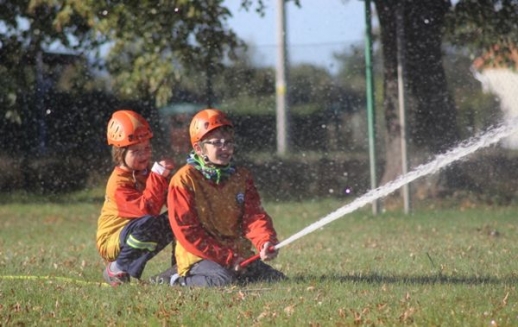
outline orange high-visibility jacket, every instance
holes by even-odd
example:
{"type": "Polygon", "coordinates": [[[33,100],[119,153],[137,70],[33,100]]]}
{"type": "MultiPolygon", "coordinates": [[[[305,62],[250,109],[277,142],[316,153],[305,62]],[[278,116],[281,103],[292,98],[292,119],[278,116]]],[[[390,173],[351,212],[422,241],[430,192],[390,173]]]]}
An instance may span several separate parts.
{"type": "Polygon", "coordinates": [[[137,219],[147,215],[159,215],[163,207],[166,203],[167,179],[159,174],[149,170],[136,172],[126,171],[119,167],[115,167],[107,183],[105,199],[98,222],[96,242],[99,253],[105,260],[114,261],[119,254],[120,250],[119,237],[122,230],[132,219],[137,219]]]}
{"type": "Polygon", "coordinates": [[[168,198],[169,217],[173,231],[177,240],[175,251],[179,275],[185,276],[193,264],[203,259],[211,260],[223,266],[230,268],[238,257],[245,258],[253,254],[252,245],[259,251],[267,241],[277,244],[277,237],[270,217],[262,207],[260,197],[255,187],[251,173],[243,168],[239,168],[223,182],[216,184],[205,177],[191,165],[184,165],[172,178],[169,187],[168,198]]]}

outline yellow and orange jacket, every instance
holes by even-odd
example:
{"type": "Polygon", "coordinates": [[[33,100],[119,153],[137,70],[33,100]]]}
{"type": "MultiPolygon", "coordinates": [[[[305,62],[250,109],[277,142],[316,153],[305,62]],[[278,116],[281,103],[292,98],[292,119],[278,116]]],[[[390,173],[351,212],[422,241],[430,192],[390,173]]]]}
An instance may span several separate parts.
{"type": "Polygon", "coordinates": [[[230,268],[238,257],[245,258],[253,254],[252,244],[259,251],[267,241],[277,244],[277,236],[273,226],[272,220],[262,207],[261,201],[250,172],[243,168],[239,168],[223,182],[217,184],[203,176],[203,174],[191,165],[187,164],[180,169],[171,179],[167,198],[169,210],[169,217],[173,231],[177,240],[175,251],[179,275],[185,276],[193,264],[203,259],[211,260],[225,267],[230,268]]]}
{"type": "Polygon", "coordinates": [[[96,241],[97,248],[102,258],[108,261],[114,261],[120,253],[120,244],[119,237],[122,230],[132,219],[137,219],[147,215],[155,216],[160,214],[163,207],[166,203],[166,195],[168,182],[166,178],[150,170],[132,172],[124,170],[117,166],[115,167],[108,180],[106,190],[105,199],[98,222],[96,241]]]}

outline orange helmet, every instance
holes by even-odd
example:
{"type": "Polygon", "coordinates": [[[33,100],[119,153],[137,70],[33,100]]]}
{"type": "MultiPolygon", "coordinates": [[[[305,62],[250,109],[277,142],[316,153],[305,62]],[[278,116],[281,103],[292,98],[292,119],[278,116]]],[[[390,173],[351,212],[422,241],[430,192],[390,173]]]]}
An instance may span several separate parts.
{"type": "Polygon", "coordinates": [[[193,118],[190,124],[189,132],[192,145],[200,141],[206,134],[215,129],[219,127],[225,126],[234,127],[230,121],[224,113],[219,110],[215,109],[205,109],[198,112],[193,118]]]}
{"type": "Polygon", "coordinates": [[[152,138],[153,134],[149,124],[141,115],[131,110],[119,110],[114,112],[108,124],[107,135],[108,144],[118,147],[124,147],[144,141],[152,138]]]}

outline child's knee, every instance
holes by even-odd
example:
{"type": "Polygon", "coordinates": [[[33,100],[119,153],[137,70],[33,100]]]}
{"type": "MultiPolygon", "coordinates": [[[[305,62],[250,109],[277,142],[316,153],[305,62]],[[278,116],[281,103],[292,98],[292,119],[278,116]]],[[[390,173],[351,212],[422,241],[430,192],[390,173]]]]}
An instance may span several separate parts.
{"type": "Polygon", "coordinates": [[[210,281],[211,285],[209,286],[226,286],[231,284],[235,282],[236,279],[235,276],[230,270],[222,268],[214,273],[213,275],[207,277],[211,280],[210,281]]]}

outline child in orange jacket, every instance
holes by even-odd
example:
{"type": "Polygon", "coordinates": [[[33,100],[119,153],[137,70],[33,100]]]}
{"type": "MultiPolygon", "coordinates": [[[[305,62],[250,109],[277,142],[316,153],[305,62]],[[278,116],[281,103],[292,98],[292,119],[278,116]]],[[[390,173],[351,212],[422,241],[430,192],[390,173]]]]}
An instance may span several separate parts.
{"type": "Polygon", "coordinates": [[[166,195],[169,176],[174,166],[172,160],[166,159],[156,162],[150,167],[152,152],[150,141],[153,134],[147,121],[139,114],[130,110],[120,110],[113,113],[108,125],[107,132],[108,145],[112,145],[112,156],[116,165],[107,183],[106,189],[105,200],[98,222],[96,244],[101,257],[108,262],[103,274],[105,281],[111,285],[116,286],[130,281],[130,276],[139,280],[146,263],[160,251],[174,240],[173,234],[168,219],[167,212],[161,214],[162,209],[166,202],[166,195]]]}
{"type": "Polygon", "coordinates": [[[202,286],[223,286],[235,282],[272,281],[286,278],[283,274],[262,261],[274,259],[278,252],[270,249],[278,242],[272,220],[262,207],[259,194],[255,187],[252,175],[247,169],[235,166],[232,160],[235,146],[233,125],[223,112],[215,109],[205,109],[196,114],[190,123],[190,137],[193,148],[186,165],[179,169],[171,180],[168,193],[169,219],[176,238],[176,250],[177,272],[170,279],[171,285],[202,286]],[[262,260],[257,260],[244,268],[239,265],[246,258],[254,254],[253,248],[259,252],[262,260]]]}

